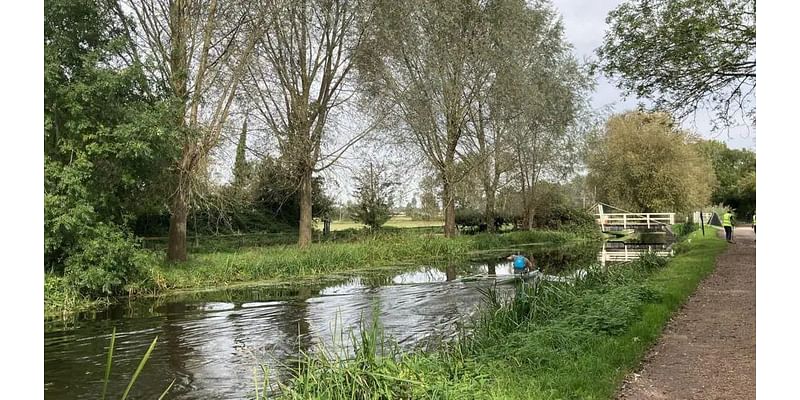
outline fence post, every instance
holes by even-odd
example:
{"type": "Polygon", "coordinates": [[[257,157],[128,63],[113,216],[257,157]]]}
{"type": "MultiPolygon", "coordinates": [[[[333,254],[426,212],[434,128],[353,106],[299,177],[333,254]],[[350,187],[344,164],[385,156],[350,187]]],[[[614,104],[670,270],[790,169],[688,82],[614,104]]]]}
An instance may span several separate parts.
{"type": "Polygon", "coordinates": [[[650,226],[650,214],[648,213],[646,214],[645,215],[647,222],[647,227],[649,230],[650,226]]]}

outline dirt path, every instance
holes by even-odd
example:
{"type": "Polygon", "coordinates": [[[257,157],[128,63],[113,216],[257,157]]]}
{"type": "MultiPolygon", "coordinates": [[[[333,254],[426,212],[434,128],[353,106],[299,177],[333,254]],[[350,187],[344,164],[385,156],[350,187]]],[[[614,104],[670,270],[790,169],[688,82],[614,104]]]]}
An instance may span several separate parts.
{"type": "Polygon", "coordinates": [[[755,236],[749,226],[736,229],[734,233],[734,242],[717,260],[716,270],[700,284],[697,290],[667,325],[662,336],[643,362],[641,369],[627,378],[616,399],[634,400],[648,399],[755,399],[755,315],[756,305],[755,236]]]}

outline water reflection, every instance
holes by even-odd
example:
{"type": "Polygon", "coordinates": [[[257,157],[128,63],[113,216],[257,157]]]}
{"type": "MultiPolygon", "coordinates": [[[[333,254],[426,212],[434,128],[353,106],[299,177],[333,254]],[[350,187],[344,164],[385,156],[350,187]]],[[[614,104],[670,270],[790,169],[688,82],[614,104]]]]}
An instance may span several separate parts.
{"type": "MultiPolygon", "coordinates": [[[[465,264],[430,265],[391,273],[373,273],[324,284],[277,288],[271,287],[233,289],[138,301],[80,320],[73,325],[47,324],[45,338],[45,398],[95,399],[101,387],[111,327],[117,327],[117,341],[109,390],[111,397],[119,397],[150,342],[158,334],[158,344],[132,392],[132,398],[155,398],[175,379],[170,399],[234,399],[252,397],[254,369],[267,366],[272,381],[285,378],[298,353],[318,351],[320,345],[330,347],[335,342],[343,354],[350,350],[350,335],[358,335],[361,322],[376,319],[387,335],[405,349],[456,335],[460,322],[476,310],[482,300],[479,289],[513,273],[512,264],[504,260],[504,256],[465,264]]],[[[596,262],[599,243],[580,246],[527,250],[522,253],[535,259],[547,274],[568,273],[596,262]]],[[[514,285],[500,285],[501,294],[512,295],[514,285]]]]}

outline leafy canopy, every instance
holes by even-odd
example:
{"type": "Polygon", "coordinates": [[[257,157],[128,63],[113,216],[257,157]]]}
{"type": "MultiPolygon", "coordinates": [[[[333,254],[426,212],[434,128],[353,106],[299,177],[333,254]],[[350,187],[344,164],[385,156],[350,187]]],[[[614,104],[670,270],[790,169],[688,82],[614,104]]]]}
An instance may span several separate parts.
{"type": "Polygon", "coordinates": [[[605,133],[591,149],[587,162],[589,170],[589,184],[598,188],[598,200],[635,212],[684,212],[708,203],[714,184],[713,170],[709,161],[701,156],[691,144],[696,140],[688,133],[678,128],[672,117],[665,113],[649,113],[634,111],[611,117],[607,123],[605,133]]]}
{"type": "Polygon", "coordinates": [[[737,116],[755,122],[756,36],[755,0],[629,0],[610,12],[607,18],[608,28],[602,46],[596,50],[600,60],[597,66],[605,74],[618,79],[617,84],[626,94],[653,100],[657,108],[668,109],[681,117],[691,114],[703,105],[716,112],[715,125],[729,126],[737,116]]]}

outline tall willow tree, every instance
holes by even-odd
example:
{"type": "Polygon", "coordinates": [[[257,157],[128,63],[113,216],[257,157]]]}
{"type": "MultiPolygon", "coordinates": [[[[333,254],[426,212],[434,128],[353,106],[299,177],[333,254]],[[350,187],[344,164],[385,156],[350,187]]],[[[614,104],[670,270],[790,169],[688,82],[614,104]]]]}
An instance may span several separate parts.
{"type": "Polygon", "coordinates": [[[287,163],[299,187],[300,212],[298,245],[304,248],[312,241],[312,189],[314,174],[322,171],[334,164],[344,152],[366,135],[368,128],[350,135],[341,146],[324,153],[323,143],[330,141],[334,132],[331,125],[332,113],[347,102],[354,90],[349,80],[352,73],[354,56],[359,49],[366,34],[373,9],[372,1],[366,0],[271,0],[257,4],[267,15],[264,34],[258,40],[256,59],[250,69],[250,96],[255,105],[255,109],[277,140],[282,162],[287,163]]]}
{"type": "Polygon", "coordinates": [[[187,0],[120,0],[115,3],[117,13],[123,17],[125,31],[133,37],[138,46],[129,48],[130,57],[144,61],[154,85],[171,97],[173,118],[180,142],[181,156],[173,167],[174,185],[170,195],[170,222],[167,258],[171,261],[184,261],[187,257],[186,235],[188,217],[192,201],[200,180],[206,173],[209,154],[218,144],[232,104],[263,24],[263,14],[260,9],[253,9],[247,1],[187,0]]]}
{"type": "Polygon", "coordinates": [[[537,185],[543,177],[560,178],[566,175],[577,162],[576,144],[582,133],[575,122],[581,106],[583,92],[588,86],[588,80],[571,53],[571,46],[566,42],[560,18],[548,2],[537,2],[530,4],[514,0],[496,0],[488,2],[485,12],[488,26],[488,47],[484,53],[488,80],[481,81],[485,86],[475,98],[470,117],[470,123],[482,164],[480,169],[486,202],[485,219],[488,224],[494,212],[495,195],[503,173],[515,175],[522,197],[523,209],[528,225],[532,227],[537,185]]]}
{"type": "Polygon", "coordinates": [[[477,1],[463,0],[414,0],[398,2],[387,0],[379,0],[376,10],[376,31],[368,37],[359,61],[359,75],[362,87],[368,93],[370,107],[389,110],[399,123],[393,130],[401,130],[435,169],[442,187],[442,196],[445,219],[444,232],[447,237],[456,235],[454,185],[459,178],[455,169],[459,147],[465,136],[470,106],[487,76],[484,60],[488,35],[481,4],[477,1]]]}
{"type": "Polygon", "coordinates": [[[671,115],[664,113],[648,113],[635,111],[613,116],[608,120],[605,132],[588,157],[589,183],[597,188],[598,200],[636,212],[685,212],[708,203],[715,184],[714,171],[710,161],[702,156],[695,145],[696,138],[678,127],[671,115]]]}

